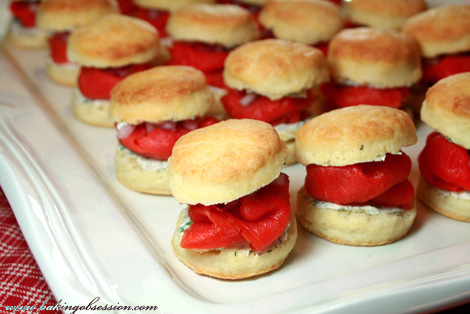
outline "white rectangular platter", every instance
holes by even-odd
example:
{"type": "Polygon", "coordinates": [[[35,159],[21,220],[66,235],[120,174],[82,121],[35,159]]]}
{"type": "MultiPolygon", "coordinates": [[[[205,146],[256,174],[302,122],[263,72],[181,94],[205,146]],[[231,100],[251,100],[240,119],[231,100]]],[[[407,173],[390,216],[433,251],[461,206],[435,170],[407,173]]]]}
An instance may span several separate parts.
{"type": "MultiPolygon", "coordinates": [[[[470,301],[470,228],[468,224],[445,218],[431,211],[419,202],[417,220],[407,237],[395,243],[377,247],[353,247],[334,244],[314,236],[300,227],[297,245],[283,266],[275,272],[248,280],[228,281],[197,275],[180,262],[173,254],[170,243],[179,211],[184,207],[172,198],[140,194],[121,186],[115,178],[113,160],[117,142],[114,130],[85,125],[73,117],[70,105],[72,88],[58,86],[47,79],[44,65],[48,53],[44,51],[27,52],[3,47],[0,58],[0,183],[10,202],[27,241],[56,298],[69,305],[87,305],[94,297],[100,297],[100,304],[136,306],[155,305],[160,313],[338,313],[395,313],[418,312],[470,301]]],[[[416,159],[431,129],[420,123],[417,128],[419,143],[404,150],[413,160],[411,179],[415,187],[419,176],[416,159]]],[[[303,184],[305,169],[298,164],[284,168],[291,180],[292,207],[296,205],[296,193],[303,184]]]]}

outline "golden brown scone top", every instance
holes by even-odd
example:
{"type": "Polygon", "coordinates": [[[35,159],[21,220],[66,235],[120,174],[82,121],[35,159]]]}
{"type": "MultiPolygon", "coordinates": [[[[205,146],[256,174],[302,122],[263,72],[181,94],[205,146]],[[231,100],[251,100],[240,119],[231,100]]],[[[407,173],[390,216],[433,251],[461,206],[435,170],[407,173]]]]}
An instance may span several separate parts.
{"type": "Polygon", "coordinates": [[[183,136],[176,142],[167,168],[170,188],[176,199],[182,203],[195,204],[200,203],[206,205],[229,202],[251,193],[268,184],[278,177],[284,165],[286,158],[286,146],[280,139],[275,129],[269,124],[258,120],[240,119],[233,119],[223,121],[205,128],[195,130],[183,136]]]}
{"type": "Polygon", "coordinates": [[[130,75],[114,86],[111,92],[111,114],[116,122],[126,122],[132,124],[137,124],[143,122],[152,122],[157,123],[167,121],[178,121],[195,118],[204,114],[213,103],[213,96],[202,72],[194,68],[185,66],[161,66],[130,75]]]}
{"type": "Polygon", "coordinates": [[[81,25],[86,25],[100,17],[109,14],[119,12],[118,6],[114,0],[45,0],[40,2],[36,17],[37,21],[36,23],[39,28],[58,32],[63,31],[69,31],[74,28],[81,25]]]}
{"type": "Polygon", "coordinates": [[[338,6],[330,2],[319,0],[274,0],[266,3],[260,13],[259,20],[266,28],[271,29],[277,38],[291,40],[311,45],[328,41],[344,27],[344,19],[338,6]]]}
{"type": "Polygon", "coordinates": [[[380,88],[391,88],[412,85],[422,78],[420,50],[417,43],[411,36],[396,31],[379,29],[367,27],[360,27],[351,29],[346,29],[337,34],[330,42],[328,53],[328,62],[331,75],[334,80],[341,83],[359,85],[368,85],[380,88]]]}
{"type": "Polygon", "coordinates": [[[304,165],[313,164],[325,166],[342,166],[379,160],[388,153],[397,154],[404,147],[417,143],[416,129],[411,118],[402,110],[382,106],[360,105],[346,108],[337,109],[313,118],[298,130],[296,137],[295,152],[297,161],[304,165]]]}
{"type": "Polygon", "coordinates": [[[143,8],[152,9],[157,9],[165,11],[173,11],[179,8],[189,5],[203,3],[215,3],[217,0],[133,0],[137,5],[143,8]]]}
{"type": "Polygon", "coordinates": [[[83,66],[87,66],[100,68],[113,67],[117,67],[130,64],[143,63],[153,60],[158,54],[160,50],[159,35],[155,28],[147,22],[136,18],[116,14],[112,14],[103,17],[88,25],[77,28],[71,34],[68,40],[67,55],[70,61],[79,63],[83,66]]]}
{"type": "Polygon", "coordinates": [[[344,7],[347,17],[354,23],[361,25],[369,26],[378,28],[399,30],[406,19],[416,14],[426,10],[427,6],[425,0],[388,0],[384,1],[370,0],[352,0],[350,1],[344,1],[344,7]]]}
{"type": "Polygon", "coordinates": [[[167,24],[167,31],[174,40],[181,41],[198,41],[211,44],[219,44],[228,48],[257,39],[259,36],[259,30],[253,16],[250,11],[235,5],[211,4],[200,4],[182,7],[171,14],[167,24]]]}
{"type": "Polygon", "coordinates": [[[429,58],[444,54],[456,53],[470,50],[470,4],[462,4],[460,5],[446,5],[433,8],[409,18],[404,24],[402,28],[403,32],[411,35],[417,40],[421,47],[423,57],[429,58]]]}
{"type": "Polygon", "coordinates": [[[239,1],[247,4],[248,4],[260,6],[262,6],[268,2],[270,0],[241,0],[239,1]]]}
{"type": "Polygon", "coordinates": [[[449,137],[452,141],[468,150],[470,147],[470,72],[467,72],[447,77],[441,80],[428,89],[425,100],[421,109],[421,120],[439,132],[449,137]]]}
{"type": "Polygon", "coordinates": [[[244,44],[231,51],[225,62],[225,67],[223,75],[226,84],[230,87],[239,90],[249,90],[268,97],[275,100],[291,94],[299,93],[328,80],[329,76],[325,57],[320,50],[304,44],[280,39],[265,39],[244,44]]]}

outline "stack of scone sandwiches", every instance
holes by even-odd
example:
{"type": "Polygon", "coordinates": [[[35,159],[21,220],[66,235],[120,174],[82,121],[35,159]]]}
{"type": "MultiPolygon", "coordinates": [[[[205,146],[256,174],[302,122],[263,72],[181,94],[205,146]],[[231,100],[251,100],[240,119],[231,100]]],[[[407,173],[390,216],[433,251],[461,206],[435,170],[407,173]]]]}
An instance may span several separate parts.
{"type": "Polygon", "coordinates": [[[41,47],[45,41],[44,33],[35,31],[36,25],[46,30],[51,47],[51,59],[45,69],[54,81],[77,86],[71,91],[73,116],[92,127],[97,126],[114,127],[116,145],[113,170],[117,181],[135,192],[173,198],[186,207],[175,215],[176,227],[169,236],[174,255],[197,274],[232,280],[248,278],[278,270],[295,249],[297,238],[297,221],[308,231],[301,234],[317,241],[354,246],[397,245],[397,241],[413,241],[419,205],[423,211],[428,207],[451,219],[470,222],[470,5],[448,5],[429,9],[423,0],[374,1],[370,0],[331,1],[315,0],[184,0],[172,1],[150,0],[55,0],[33,1],[15,0],[10,4],[15,19],[6,37],[7,42],[20,47],[41,47]],[[416,128],[423,128],[423,122],[433,129],[416,161],[406,154],[407,149],[418,142],[416,128]],[[305,170],[302,186],[290,193],[289,167],[305,170]],[[412,164],[419,166],[419,182],[412,177],[412,164]],[[415,116],[411,115],[407,105],[422,98],[414,104],[415,116]]]}

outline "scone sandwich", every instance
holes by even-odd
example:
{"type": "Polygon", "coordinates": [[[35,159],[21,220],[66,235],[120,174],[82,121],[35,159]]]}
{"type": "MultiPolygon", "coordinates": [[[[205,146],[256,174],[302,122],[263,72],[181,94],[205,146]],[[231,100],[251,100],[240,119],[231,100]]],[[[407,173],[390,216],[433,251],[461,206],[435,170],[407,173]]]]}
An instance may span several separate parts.
{"type": "Polygon", "coordinates": [[[470,222],[470,71],[446,77],[431,87],[426,94],[426,98],[421,109],[421,119],[436,131],[428,136],[425,147],[418,157],[419,167],[421,175],[417,193],[419,198],[432,209],[445,216],[457,220],[470,222]]]}
{"type": "Polygon", "coordinates": [[[38,5],[37,12],[37,26],[49,33],[48,43],[50,55],[46,62],[46,71],[49,77],[54,81],[58,83],[70,86],[76,86],[80,69],[78,64],[67,57],[67,44],[71,31],[77,27],[88,24],[105,15],[119,12],[115,0],[44,0],[38,5]]]}
{"type": "Polygon", "coordinates": [[[352,0],[350,1],[344,1],[344,11],[346,16],[349,21],[350,26],[366,26],[383,29],[400,30],[402,25],[408,18],[426,10],[427,8],[426,0],[388,0],[384,1],[370,0],[352,0]]]}
{"type": "Polygon", "coordinates": [[[360,104],[366,104],[386,106],[396,108],[404,108],[410,93],[410,87],[421,79],[421,59],[418,45],[411,36],[394,31],[377,29],[365,27],[346,29],[337,34],[330,42],[327,59],[332,79],[329,83],[322,84],[321,91],[326,98],[332,108],[348,107],[360,104]]]}
{"type": "Polygon", "coordinates": [[[217,2],[221,4],[230,4],[239,6],[250,11],[253,15],[261,31],[263,29],[262,25],[259,22],[259,15],[263,7],[269,0],[218,0],[217,2]]]}
{"type": "Polygon", "coordinates": [[[217,119],[209,117],[202,118],[213,101],[213,97],[202,73],[194,68],[183,66],[161,66],[130,75],[114,86],[111,92],[111,115],[116,122],[117,136],[119,143],[115,157],[115,173],[117,178],[123,185],[140,192],[152,194],[171,195],[167,182],[167,160],[170,156],[175,142],[183,135],[193,130],[217,123],[217,119]]]}
{"type": "Polygon", "coordinates": [[[278,39],[267,39],[244,44],[231,51],[226,60],[223,74],[228,93],[221,99],[226,111],[230,117],[238,119],[246,118],[260,120],[272,124],[279,133],[282,140],[288,144],[289,152],[287,163],[291,164],[296,161],[293,153],[295,134],[298,129],[310,116],[309,109],[313,104],[312,88],[328,80],[329,76],[325,57],[319,49],[300,43],[278,39]]]}
{"type": "Polygon", "coordinates": [[[360,105],[352,107],[337,109],[314,118],[297,131],[295,151],[297,159],[300,163],[306,166],[307,174],[304,187],[299,191],[297,201],[299,222],[307,229],[316,235],[335,243],[359,246],[372,246],[391,243],[405,236],[414,222],[416,214],[413,186],[407,178],[411,171],[412,163],[409,157],[401,151],[403,147],[415,144],[417,140],[415,127],[411,119],[404,111],[388,107],[367,105],[360,105]]]}
{"type": "Polygon", "coordinates": [[[296,218],[291,217],[288,175],[281,173],[286,159],[286,147],[272,126],[262,121],[245,119],[241,120],[230,119],[202,129],[193,131],[181,137],[176,143],[168,163],[168,178],[170,187],[175,199],[189,206],[180,213],[172,241],[173,250],[178,258],[197,273],[225,279],[242,279],[262,274],[280,267],[295,245],[297,235],[296,218]]]}
{"type": "Polygon", "coordinates": [[[345,22],[339,6],[331,2],[320,0],[273,0],[266,3],[260,13],[259,18],[260,23],[267,29],[270,30],[275,38],[290,40],[313,46],[322,50],[325,55],[327,55],[328,43],[332,37],[338,33],[344,26],[345,22]]]}
{"type": "Polygon", "coordinates": [[[41,0],[11,0],[9,8],[12,17],[9,23],[5,37],[5,41],[9,44],[16,47],[24,49],[41,49],[47,47],[47,42],[48,34],[46,31],[41,29],[36,26],[36,17],[37,7],[41,0]]]}
{"type": "Polygon", "coordinates": [[[470,71],[470,4],[453,4],[436,7],[411,17],[403,24],[402,31],[414,37],[419,44],[421,49],[423,72],[423,82],[429,85],[432,85],[441,79],[454,74],[470,71]]]}
{"type": "Polygon", "coordinates": [[[210,111],[219,114],[225,113],[220,98],[225,95],[225,85],[222,75],[225,61],[230,51],[242,44],[259,38],[259,31],[252,14],[247,10],[235,5],[209,4],[200,4],[183,7],[173,12],[168,22],[167,29],[172,39],[170,51],[171,56],[170,65],[185,65],[192,66],[204,72],[209,85],[211,85],[218,96],[217,106],[210,111]]]}
{"type": "Polygon", "coordinates": [[[135,7],[133,10],[133,15],[144,20],[148,22],[156,28],[162,38],[166,38],[169,35],[166,31],[166,25],[169,18],[172,12],[182,7],[189,5],[201,3],[213,3],[217,0],[148,0],[133,0],[135,3],[135,7]]]}
{"type": "Polygon", "coordinates": [[[67,49],[68,59],[81,65],[77,88],[75,88],[72,100],[72,107],[74,115],[83,122],[93,125],[111,127],[115,124],[109,113],[110,90],[125,77],[133,73],[148,69],[154,66],[154,59],[158,57],[160,49],[158,32],[148,23],[139,19],[122,15],[112,14],[101,18],[88,25],[80,27],[74,30],[69,38],[67,49]]]}

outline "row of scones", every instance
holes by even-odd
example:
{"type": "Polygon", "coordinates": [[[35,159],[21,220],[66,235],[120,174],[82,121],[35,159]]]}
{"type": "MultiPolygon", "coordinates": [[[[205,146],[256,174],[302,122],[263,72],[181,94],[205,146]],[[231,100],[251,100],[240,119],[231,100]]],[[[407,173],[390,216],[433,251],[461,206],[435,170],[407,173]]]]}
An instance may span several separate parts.
{"type": "Polygon", "coordinates": [[[316,235],[334,243],[361,246],[385,245],[405,237],[416,218],[415,189],[408,179],[413,161],[401,150],[418,142],[415,125],[424,122],[434,129],[417,161],[421,175],[416,194],[429,207],[449,218],[470,222],[470,43],[470,5],[449,5],[428,9],[423,1],[329,1],[317,0],[227,1],[129,1],[45,0],[35,1],[38,27],[70,10],[70,18],[63,18],[61,29],[48,29],[51,56],[47,64],[47,72],[53,81],[74,86],[72,107],[75,117],[88,125],[116,128],[118,143],[115,156],[115,174],[119,182],[131,189],[143,193],[172,196],[179,202],[188,205],[179,216],[172,241],[173,250],[178,258],[197,273],[227,279],[242,279],[272,271],[280,266],[295,246],[297,235],[297,222],[316,235]],[[296,163],[306,168],[305,184],[297,194],[297,208],[291,208],[288,176],[281,170],[296,163]],[[68,73],[77,70],[73,80],[68,73]]]}

